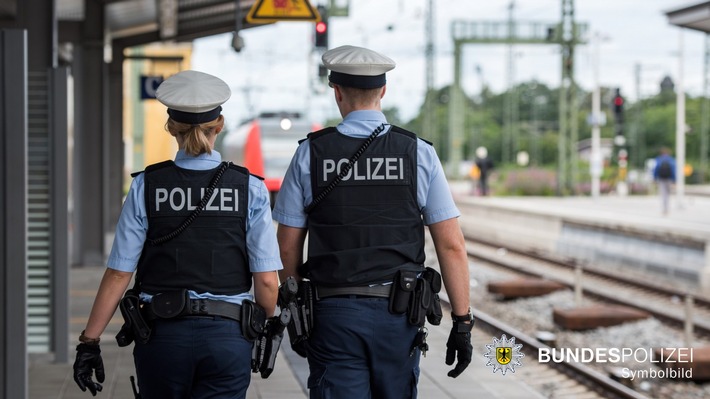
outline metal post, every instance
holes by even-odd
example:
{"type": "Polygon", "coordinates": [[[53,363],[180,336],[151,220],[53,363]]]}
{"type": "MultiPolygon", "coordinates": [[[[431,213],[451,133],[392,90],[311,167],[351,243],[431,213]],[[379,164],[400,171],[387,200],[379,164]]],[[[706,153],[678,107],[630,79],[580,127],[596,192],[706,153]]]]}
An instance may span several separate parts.
{"type": "Polygon", "coordinates": [[[462,149],[463,113],[463,94],[461,88],[461,56],[462,46],[460,42],[454,41],[454,78],[453,83],[450,89],[449,110],[449,141],[448,156],[449,174],[451,178],[456,179],[459,177],[459,168],[462,157],[462,149]]]}
{"type": "Polygon", "coordinates": [[[51,311],[52,325],[51,346],[54,350],[55,361],[59,363],[69,362],[70,357],[68,347],[69,337],[69,247],[68,234],[69,230],[68,209],[68,111],[68,81],[69,71],[67,67],[61,67],[50,70],[50,105],[51,123],[50,127],[51,153],[51,190],[53,197],[51,203],[51,209],[52,219],[50,244],[51,250],[51,311]]]}
{"type": "Polygon", "coordinates": [[[704,60],[704,66],[703,95],[701,117],[700,142],[699,180],[701,184],[705,182],[705,177],[708,166],[708,153],[710,137],[710,75],[710,34],[706,33],[705,37],[704,60]]]}
{"type": "Polygon", "coordinates": [[[686,132],[685,121],[685,103],[684,80],[684,51],[683,28],[680,28],[679,33],[678,77],[676,85],[676,94],[677,98],[676,105],[676,163],[676,185],[677,205],[679,209],[684,209],[684,204],[685,178],[684,174],[685,156],[685,136],[686,132]]]}
{"type": "Polygon", "coordinates": [[[425,50],[426,65],[425,78],[425,103],[424,126],[422,134],[426,137],[433,139],[432,141],[438,144],[439,142],[438,132],[436,130],[433,93],[434,85],[434,71],[435,65],[434,42],[434,7],[433,0],[428,0],[427,6],[425,34],[426,45],[425,50]]]}
{"type": "Polygon", "coordinates": [[[601,39],[600,34],[594,35],[593,58],[594,89],[592,96],[592,118],[590,172],[592,178],[591,187],[591,195],[595,200],[599,198],[600,192],[600,179],[602,172],[602,159],[600,147],[600,98],[599,75],[599,43],[601,39]]]}
{"type": "Polygon", "coordinates": [[[694,339],[693,335],[694,323],[694,298],[690,295],[686,295],[685,300],[685,311],[684,334],[685,344],[688,348],[692,347],[694,339]]]}
{"type": "Polygon", "coordinates": [[[583,300],[582,293],[582,266],[579,264],[575,264],[574,285],[574,298],[576,307],[580,307],[582,304],[582,298],[583,300]]]}

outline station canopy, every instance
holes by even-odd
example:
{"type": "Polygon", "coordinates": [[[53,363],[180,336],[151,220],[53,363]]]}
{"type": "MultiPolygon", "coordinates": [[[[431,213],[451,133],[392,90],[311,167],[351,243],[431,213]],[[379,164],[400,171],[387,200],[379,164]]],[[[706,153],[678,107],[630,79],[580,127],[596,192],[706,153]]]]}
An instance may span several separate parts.
{"type": "MultiPolygon", "coordinates": [[[[261,25],[250,25],[245,22],[245,17],[256,0],[103,0],[105,7],[105,22],[108,39],[127,47],[168,40],[177,41],[187,41],[217,34],[235,31],[237,26],[237,15],[239,15],[239,29],[245,29],[261,25]]],[[[85,0],[56,0],[56,10],[60,33],[60,39],[76,37],[80,30],[77,23],[85,19],[85,0]]]]}
{"type": "Polygon", "coordinates": [[[670,24],[707,33],[710,33],[710,1],[705,1],[699,3],[688,5],[671,10],[665,11],[667,17],[670,24]]]}

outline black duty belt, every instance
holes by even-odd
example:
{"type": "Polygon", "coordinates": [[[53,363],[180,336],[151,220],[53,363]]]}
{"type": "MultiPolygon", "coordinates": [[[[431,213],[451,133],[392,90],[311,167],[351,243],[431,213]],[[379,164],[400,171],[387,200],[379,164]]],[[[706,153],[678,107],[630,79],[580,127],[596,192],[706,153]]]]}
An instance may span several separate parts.
{"type": "MultiPolygon", "coordinates": [[[[203,316],[218,316],[231,319],[237,321],[241,321],[241,305],[218,300],[204,299],[190,299],[181,313],[174,317],[203,316]]],[[[149,303],[143,305],[144,315],[148,321],[162,318],[154,313],[149,303]]]]}
{"type": "Polygon", "coordinates": [[[353,295],[372,297],[389,298],[391,288],[391,284],[389,285],[361,286],[345,287],[334,287],[316,286],[316,298],[319,299],[336,296],[353,295]]]}

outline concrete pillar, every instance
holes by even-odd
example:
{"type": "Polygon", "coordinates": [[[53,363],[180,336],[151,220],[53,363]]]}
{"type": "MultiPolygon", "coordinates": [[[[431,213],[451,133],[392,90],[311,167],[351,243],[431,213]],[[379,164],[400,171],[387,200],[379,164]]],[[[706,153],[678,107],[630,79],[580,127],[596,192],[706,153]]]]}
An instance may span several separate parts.
{"type": "Polygon", "coordinates": [[[0,313],[0,398],[26,398],[28,390],[27,379],[27,327],[25,322],[27,315],[26,285],[27,197],[26,193],[27,179],[27,31],[19,29],[0,29],[0,156],[1,162],[0,174],[0,255],[3,266],[0,270],[0,305],[2,309],[0,313]]]}
{"type": "Polygon", "coordinates": [[[107,153],[107,132],[104,113],[106,77],[106,65],[104,61],[104,6],[102,2],[92,1],[85,1],[85,15],[81,31],[81,42],[76,46],[72,66],[75,85],[75,102],[76,128],[74,138],[74,207],[73,263],[81,265],[98,265],[104,263],[105,251],[104,234],[107,221],[106,210],[106,185],[105,172],[108,164],[107,153]]]}

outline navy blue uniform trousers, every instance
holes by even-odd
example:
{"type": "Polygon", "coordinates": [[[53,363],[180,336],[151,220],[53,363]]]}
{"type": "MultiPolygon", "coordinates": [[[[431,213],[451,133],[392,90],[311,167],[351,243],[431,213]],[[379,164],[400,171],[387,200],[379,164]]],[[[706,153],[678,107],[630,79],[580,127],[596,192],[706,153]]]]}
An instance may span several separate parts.
{"type": "Polygon", "coordinates": [[[230,399],[245,398],[251,377],[251,359],[252,343],[243,338],[240,323],[232,320],[219,317],[189,317],[155,320],[151,337],[147,344],[136,343],[133,351],[139,389],[143,399],[230,399]]]}
{"type": "Polygon", "coordinates": [[[418,349],[410,356],[411,349],[418,328],[409,324],[405,315],[392,315],[388,309],[388,298],[334,297],[319,300],[315,306],[314,329],[308,343],[308,359],[310,370],[308,384],[311,399],[391,399],[416,398],[419,373],[419,361],[420,353],[418,349]]]}

